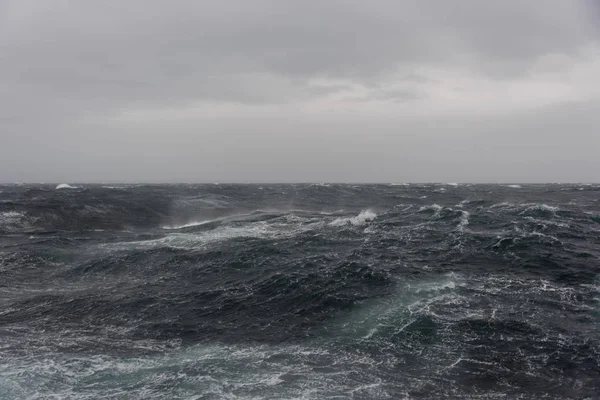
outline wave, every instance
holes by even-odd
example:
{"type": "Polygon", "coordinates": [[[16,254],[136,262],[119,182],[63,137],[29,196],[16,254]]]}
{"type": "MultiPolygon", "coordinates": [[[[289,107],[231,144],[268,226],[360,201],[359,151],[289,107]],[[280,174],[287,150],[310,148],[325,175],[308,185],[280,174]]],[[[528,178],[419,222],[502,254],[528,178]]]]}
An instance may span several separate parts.
{"type": "Polygon", "coordinates": [[[490,206],[489,209],[495,209],[497,208],[506,209],[510,211],[521,211],[521,214],[538,211],[555,213],[561,209],[557,206],[553,206],[543,203],[520,203],[522,204],[507,202],[503,202],[501,203],[497,203],[490,206]]]}
{"type": "MultiPolygon", "coordinates": [[[[317,229],[323,226],[323,222],[307,223],[303,220],[287,222],[291,219],[287,218],[282,222],[271,222],[261,221],[246,223],[242,226],[233,226],[223,225],[208,231],[190,233],[184,232],[173,232],[161,237],[147,240],[122,242],[100,245],[100,247],[115,250],[130,250],[166,247],[191,250],[203,248],[207,245],[239,238],[250,238],[283,239],[295,236],[311,230],[317,229]]],[[[166,230],[175,230],[189,227],[206,225],[216,220],[187,224],[180,226],[162,227],[166,230]]]]}
{"type": "Polygon", "coordinates": [[[552,220],[535,218],[530,216],[526,216],[525,219],[526,220],[536,224],[538,224],[546,228],[549,226],[557,227],[562,228],[570,228],[570,225],[566,223],[562,222],[554,221],[552,220]]]}
{"type": "Polygon", "coordinates": [[[524,211],[530,211],[537,210],[555,212],[560,210],[560,208],[556,206],[551,206],[546,204],[540,203],[530,203],[528,204],[523,204],[523,206],[527,206],[527,209],[524,211]]]}
{"type": "Polygon", "coordinates": [[[264,192],[251,185],[145,186],[124,191],[111,191],[95,185],[82,185],[79,191],[54,191],[54,186],[2,187],[0,206],[0,296],[3,306],[0,310],[0,392],[11,398],[60,397],[192,398],[199,395],[212,398],[396,398],[400,397],[463,398],[475,395],[534,398],[542,387],[552,388],[551,398],[596,398],[600,339],[597,327],[600,293],[599,245],[600,209],[594,192],[559,193],[555,186],[508,189],[502,185],[447,188],[446,195],[434,192],[444,184],[393,189],[385,185],[358,187],[343,185],[305,190],[306,185],[266,187],[264,192]],[[218,200],[213,206],[202,203],[202,199],[218,200]],[[221,200],[229,206],[216,209],[221,200]]]}
{"type": "Polygon", "coordinates": [[[57,185],[55,189],[57,190],[64,189],[77,189],[77,187],[73,186],[70,185],[65,183],[60,183],[62,184],[57,185]]]}
{"type": "Polygon", "coordinates": [[[522,186],[517,184],[509,184],[511,185],[506,185],[506,187],[510,188],[514,188],[518,189],[523,187],[522,186]]]}
{"type": "Polygon", "coordinates": [[[211,343],[186,347],[178,346],[164,351],[159,355],[148,354],[139,356],[92,355],[46,351],[41,358],[28,355],[0,365],[0,373],[4,379],[0,383],[0,391],[10,398],[98,398],[183,399],[254,399],[265,398],[286,400],[295,399],[333,398],[333,394],[345,394],[344,398],[362,398],[381,399],[393,397],[378,375],[377,362],[371,357],[353,352],[316,345],[282,344],[278,345],[242,344],[230,345],[211,343]],[[52,388],[52,396],[39,395],[48,391],[48,387],[52,388]]]}
{"type": "Polygon", "coordinates": [[[191,227],[200,226],[208,224],[217,220],[218,219],[216,219],[212,220],[200,221],[195,222],[191,222],[179,225],[171,225],[163,226],[162,229],[167,230],[177,230],[191,227]]]}
{"type": "Polygon", "coordinates": [[[0,213],[0,227],[9,231],[13,231],[25,228],[29,228],[28,219],[26,214],[21,212],[11,211],[0,213]]]}
{"type": "Polygon", "coordinates": [[[449,289],[455,289],[463,284],[463,282],[459,275],[452,273],[448,273],[439,280],[421,282],[416,284],[410,285],[410,289],[417,293],[422,293],[442,291],[449,289]]]}
{"type": "Polygon", "coordinates": [[[440,211],[444,208],[436,203],[433,203],[435,204],[420,207],[418,211],[420,212],[431,211],[435,212],[436,214],[440,212],[440,211]]]}
{"type": "MultiPolygon", "coordinates": [[[[227,222],[255,220],[258,218],[263,218],[268,217],[270,218],[283,216],[294,217],[294,213],[314,213],[314,212],[302,210],[290,210],[268,209],[258,209],[253,211],[243,213],[227,215],[215,218],[203,220],[194,220],[180,224],[166,225],[161,228],[165,230],[176,230],[193,227],[206,225],[208,224],[220,222],[227,222]]],[[[317,212],[317,214],[324,215],[332,215],[335,213],[317,212]]]]}
{"type": "Polygon", "coordinates": [[[490,247],[496,249],[503,249],[524,246],[528,246],[532,244],[530,240],[535,239],[537,244],[550,246],[563,245],[563,242],[555,236],[536,231],[530,232],[523,232],[517,228],[515,233],[517,234],[501,235],[497,237],[498,241],[490,247]]]}
{"type": "Polygon", "coordinates": [[[226,227],[206,232],[198,233],[172,233],[159,238],[139,241],[122,242],[103,245],[99,245],[102,247],[117,250],[130,250],[145,249],[165,247],[190,250],[203,248],[207,244],[238,238],[257,238],[273,236],[278,233],[272,229],[265,223],[260,223],[242,227],[226,227]]]}
{"type": "Polygon", "coordinates": [[[372,222],[378,215],[371,210],[367,209],[360,212],[357,216],[353,217],[339,218],[336,219],[329,224],[332,226],[344,226],[350,224],[356,226],[360,226],[364,225],[368,222],[372,222]]]}
{"type": "Polygon", "coordinates": [[[468,225],[469,225],[469,219],[470,213],[466,211],[461,211],[460,221],[458,226],[457,229],[458,231],[463,232],[465,227],[468,225]]]}
{"type": "Polygon", "coordinates": [[[515,204],[513,203],[507,202],[503,202],[501,203],[497,203],[490,206],[489,209],[500,208],[510,208],[515,206],[515,204]]]}
{"type": "Polygon", "coordinates": [[[463,200],[455,206],[461,208],[470,203],[470,201],[466,199],[464,200],[463,200]]]}
{"type": "Polygon", "coordinates": [[[193,197],[189,198],[183,198],[175,200],[172,206],[177,209],[182,208],[186,208],[190,207],[195,208],[199,207],[202,208],[208,206],[216,208],[224,208],[229,206],[229,199],[225,196],[214,195],[208,196],[204,195],[204,196],[193,197]]]}

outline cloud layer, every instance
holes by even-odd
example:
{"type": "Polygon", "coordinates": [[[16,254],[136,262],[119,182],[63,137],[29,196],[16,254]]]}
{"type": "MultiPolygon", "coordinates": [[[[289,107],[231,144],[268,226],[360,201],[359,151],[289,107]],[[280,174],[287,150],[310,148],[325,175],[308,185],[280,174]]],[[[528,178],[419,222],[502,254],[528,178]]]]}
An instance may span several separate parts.
{"type": "Polygon", "coordinates": [[[597,131],[600,107],[600,10],[594,1],[497,2],[461,1],[341,1],[313,2],[264,0],[211,2],[135,0],[119,3],[85,0],[6,0],[0,4],[0,147],[0,181],[442,181],[597,181],[600,164],[592,149],[600,149],[597,131]]]}

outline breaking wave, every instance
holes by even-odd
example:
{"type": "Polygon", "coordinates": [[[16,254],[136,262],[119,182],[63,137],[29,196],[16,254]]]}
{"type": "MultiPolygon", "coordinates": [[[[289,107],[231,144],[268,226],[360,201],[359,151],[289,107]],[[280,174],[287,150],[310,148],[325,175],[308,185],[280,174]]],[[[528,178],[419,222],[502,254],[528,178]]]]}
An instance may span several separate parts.
{"type": "Polygon", "coordinates": [[[58,185],[57,185],[55,189],[57,190],[64,189],[76,189],[77,187],[69,185],[70,184],[63,183],[58,185]]]}
{"type": "Polygon", "coordinates": [[[338,218],[331,222],[330,225],[335,226],[342,226],[350,224],[350,225],[359,226],[365,225],[366,223],[374,221],[377,217],[376,213],[368,209],[367,209],[360,212],[357,216],[353,217],[342,218],[338,218]]]}

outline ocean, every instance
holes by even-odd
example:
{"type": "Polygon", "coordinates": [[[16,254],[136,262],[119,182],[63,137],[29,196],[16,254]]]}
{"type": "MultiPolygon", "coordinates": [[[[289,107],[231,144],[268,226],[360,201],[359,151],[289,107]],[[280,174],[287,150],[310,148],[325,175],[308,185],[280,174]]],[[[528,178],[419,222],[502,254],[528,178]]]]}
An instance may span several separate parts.
{"type": "Polygon", "coordinates": [[[211,184],[201,185],[0,185],[0,399],[515,399],[600,399],[600,185],[568,184],[534,185],[406,184],[357,185],[341,184],[248,185],[211,184]]]}

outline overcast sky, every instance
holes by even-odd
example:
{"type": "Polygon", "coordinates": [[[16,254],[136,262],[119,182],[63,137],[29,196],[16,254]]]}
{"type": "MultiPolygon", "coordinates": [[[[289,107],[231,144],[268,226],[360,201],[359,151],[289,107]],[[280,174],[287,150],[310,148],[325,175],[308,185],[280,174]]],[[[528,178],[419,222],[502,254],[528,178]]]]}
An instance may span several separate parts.
{"type": "Polygon", "coordinates": [[[0,0],[0,182],[96,182],[100,181],[191,182],[343,181],[362,182],[600,182],[600,1],[594,0],[389,0],[221,0],[217,1],[151,0],[0,0]]]}

